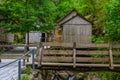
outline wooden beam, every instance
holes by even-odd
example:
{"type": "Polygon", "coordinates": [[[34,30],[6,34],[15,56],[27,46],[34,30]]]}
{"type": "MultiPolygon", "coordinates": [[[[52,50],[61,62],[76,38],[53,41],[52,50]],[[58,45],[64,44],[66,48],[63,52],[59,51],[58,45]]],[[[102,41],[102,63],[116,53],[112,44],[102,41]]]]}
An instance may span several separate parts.
{"type": "MultiPolygon", "coordinates": [[[[84,62],[89,63],[102,63],[100,64],[105,63],[109,63],[109,58],[107,57],[103,58],[105,57],[101,58],[87,57],[76,57],[76,63],[83,63],[81,62],[86,63],[84,62]]],[[[64,57],[60,56],[45,56],[42,58],[42,62],[58,62],[62,63],[60,62],[69,63],[67,62],[72,63],[73,61],[72,55],[71,58],[69,55],[68,57],[62,56],[64,57]]],[[[120,58],[113,58],[115,64],[116,63],[120,63],[120,58]]]]}
{"type": "Polygon", "coordinates": [[[43,54],[42,52],[43,48],[42,46],[39,50],[38,57],[38,59],[39,63],[38,61],[39,65],[37,66],[41,66],[41,65],[43,54]]]}
{"type": "MultiPolygon", "coordinates": [[[[76,48],[109,48],[109,44],[92,44],[94,43],[90,44],[85,44],[77,43],[76,46],[76,48]]],[[[65,43],[51,42],[45,42],[47,43],[42,43],[43,46],[54,46],[65,47],[69,47],[73,48],[73,43],[65,43]]]]}
{"type": "Polygon", "coordinates": [[[112,44],[112,48],[120,48],[120,44],[112,44]]]}
{"type": "Polygon", "coordinates": [[[115,67],[119,67],[120,69],[120,64],[114,64],[113,66],[115,67]]]}
{"type": "Polygon", "coordinates": [[[83,44],[77,43],[76,46],[76,48],[109,48],[109,44],[92,44],[94,43],[90,44],[83,44]]]}
{"type": "Polygon", "coordinates": [[[87,57],[77,57],[77,58],[76,62],[79,63],[83,62],[86,63],[98,63],[102,64],[105,63],[109,63],[109,58],[99,58],[87,57]]]}
{"type": "MultiPolygon", "coordinates": [[[[58,56],[56,55],[61,56],[72,56],[73,54],[73,50],[43,50],[43,54],[46,56],[53,56],[55,55],[58,56]]],[[[105,51],[107,50],[104,51],[97,50],[89,51],[91,50],[86,51],[88,50],[84,51],[86,50],[80,51],[82,50],[76,50],[76,56],[79,55],[77,56],[82,55],[89,55],[87,56],[92,55],[109,55],[109,51],[105,51]]],[[[115,54],[120,54],[120,51],[113,51],[113,54],[117,55],[115,54]]]]}
{"type": "Polygon", "coordinates": [[[44,55],[45,56],[72,56],[73,54],[73,50],[44,50],[42,51],[44,55]]]}
{"type": "Polygon", "coordinates": [[[112,45],[110,45],[109,50],[110,63],[110,69],[114,69],[113,64],[113,58],[112,49],[112,45]]]}
{"type": "Polygon", "coordinates": [[[59,57],[51,56],[53,57],[49,56],[46,56],[48,57],[44,56],[42,59],[42,62],[66,62],[64,63],[69,62],[73,63],[73,58],[71,57],[59,57]]]}
{"type": "Polygon", "coordinates": [[[76,66],[76,43],[74,41],[73,46],[73,68],[77,67],[76,66]]]}
{"type": "Polygon", "coordinates": [[[42,43],[42,46],[52,46],[65,47],[69,47],[73,48],[73,43],[64,43],[52,42],[45,42],[47,43],[42,43]]]}
{"type": "MultiPolygon", "coordinates": [[[[76,67],[109,67],[109,64],[76,64],[76,67]]],[[[71,63],[46,63],[42,62],[42,64],[41,62],[42,66],[71,66],[72,68],[73,64],[71,63]]]]}
{"type": "Polygon", "coordinates": [[[93,50],[88,50],[84,51],[86,50],[81,51],[77,50],[77,55],[88,55],[88,56],[92,55],[90,56],[95,55],[105,55],[103,56],[108,55],[109,51],[103,50],[105,51],[95,50],[91,51],[93,50]]]}
{"type": "Polygon", "coordinates": [[[113,51],[112,49],[112,54],[115,55],[120,55],[120,51],[113,51]]]}

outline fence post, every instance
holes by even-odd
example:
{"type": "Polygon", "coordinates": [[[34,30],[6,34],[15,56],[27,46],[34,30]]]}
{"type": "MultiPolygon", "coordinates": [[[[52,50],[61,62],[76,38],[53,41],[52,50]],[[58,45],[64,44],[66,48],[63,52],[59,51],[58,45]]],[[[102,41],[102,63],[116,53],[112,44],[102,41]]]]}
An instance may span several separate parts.
{"type": "Polygon", "coordinates": [[[76,42],[74,42],[73,45],[73,68],[77,67],[76,66],[76,42]]]}
{"type": "Polygon", "coordinates": [[[39,54],[38,52],[39,56],[38,61],[40,68],[42,65],[41,66],[42,60],[42,47],[43,49],[42,45],[39,49],[39,54]]]}
{"type": "Polygon", "coordinates": [[[112,45],[110,43],[109,51],[110,63],[110,69],[114,69],[113,64],[113,56],[112,49],[112,45]]]}
{"type": "Polygon", "coordinates": [[[18,63],[18,80],[21,80],[21,60],[19,60],[18,63]]]}
{"type": "MultiPolygon", "coordinates": [[[[25,53],[29,51],[29,46],[26,44],[24,47],[24,51],[25,53]]],[[[27,54],[27,62],[29,62],[29,58],[27,54]]],[[[25,63],[24,61],[23,63],[25,63]]]]}
{"type": "Polygon", "coordinates": [[[33,71],[35,69],[35,65],[34,58],[34,50],[32,50],[32,65],[33,71]]]}

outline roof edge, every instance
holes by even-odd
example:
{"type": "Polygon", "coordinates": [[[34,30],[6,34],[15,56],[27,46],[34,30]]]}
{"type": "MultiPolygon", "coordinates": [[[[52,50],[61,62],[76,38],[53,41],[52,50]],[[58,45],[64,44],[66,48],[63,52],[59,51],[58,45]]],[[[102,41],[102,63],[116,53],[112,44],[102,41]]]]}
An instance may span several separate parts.
{"type": "MultiPolygon", "coordinates": [[[[62,20],[63,20],[70,14],[74,11],[78,14],[76,14],[77,17],[77,15],[88,22],[93,25],[94,24],[83,16],[74,8],[75,9],[73,9],[63,17],[61,19],[57,21],[57,25],[60,26],[64,25],[62,24],[63,25],[59,24],[62,20]]],[[[65,21],[64,23],[68,21],[69,20],[65,21]]],[[[73,15],[73,17],[74,17],[74,16],[73,15]]],[[[71,18],[70,17],[70,19],[71,19],[71,18]]]]}

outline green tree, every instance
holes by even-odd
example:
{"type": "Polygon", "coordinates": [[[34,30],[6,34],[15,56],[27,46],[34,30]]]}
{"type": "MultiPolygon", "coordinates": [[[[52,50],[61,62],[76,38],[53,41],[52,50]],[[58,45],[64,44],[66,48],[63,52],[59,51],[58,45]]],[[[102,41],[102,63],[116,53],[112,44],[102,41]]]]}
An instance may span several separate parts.
{"type": "Polygon", "coordinates": [[[106,32],[106,39],[110,41],[111,42],[112,42],[116,43],[117,41],[117,43],[120,42],[120,21],[119,23],[120,19],[120,0],[111,0],[110,3],[109,2],[106,6],[106,19],[107,17],[105,30],[106,32]]]}
{"type": "Polygon", "coordinates": [[[24,33],[23,32],[28,34],[28,38],[26,39],[28,39],[27,44],[29,44],[29,31],[35,31],[48,32],[54,29],[55,29],[53,21],[54,21],[52,16],[54,16],[54,4],[49,0],[43,0],[45,1],[39,0],[11,0],[3,0],[2,3],[1,5],[0,3],[0,10],[1,10],[3,15],[6,16],[7,20],[4,20],[4,25],[2,25],[2,27],[7,28],[8,32],[11,32],[16,33],[20,32],[24,33]]]}

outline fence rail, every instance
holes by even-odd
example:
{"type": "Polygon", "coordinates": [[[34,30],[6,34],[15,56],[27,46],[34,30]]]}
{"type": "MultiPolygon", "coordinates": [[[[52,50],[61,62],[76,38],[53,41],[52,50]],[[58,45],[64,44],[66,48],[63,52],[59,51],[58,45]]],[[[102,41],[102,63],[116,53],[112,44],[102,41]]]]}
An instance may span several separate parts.
{"type": "Polygon", "coordinates": [[[42,50],[40,50],[38,61],[41,68],[55,69],[55,67],[58,69],[63,67],[63,69],[66,68],[72,68],[74,69],[82,67],[86,68],[84,67],[90,68],[88,67],[92,68],[91,67],[95,69],[98,68],[102,68],[100,69],[105,68],[106,70],[106,68],[110,70],[114,70],[118,68],[120,68],[119,65],[120,67],[120,60],[119,55],[120,57],[120,52],[119,47],[120,49],[120,44],[91,44],[93,43],[89,44],[72,43],[59,43],[45,42],[47,43],[42,43],[41,46],[49,46],[51,47],[46,49],[42,48],[42,50]]]}
{"type": "MultiPolygon", "coordinates": [[[[120,48],[120,44],[116,44],[102,43],[94,43],[86,44],[88,43],[84,44],[80,43],[76,43],[76,48],[109,48],[111,46],[113,48],[120,48]]],[[[53,46],[60,47],[64,47],[67,48],[65,47],[69,48],[73,48],[74,43],[66,43],[52,42],[43,42],[42,41],[41,46],[53,46]]]]}

